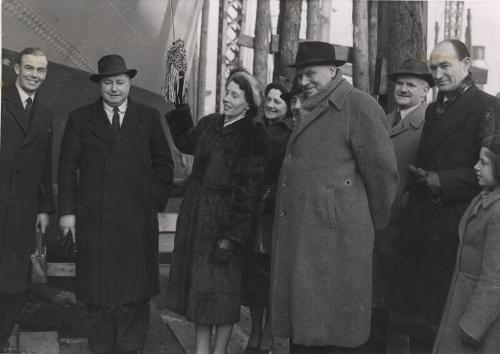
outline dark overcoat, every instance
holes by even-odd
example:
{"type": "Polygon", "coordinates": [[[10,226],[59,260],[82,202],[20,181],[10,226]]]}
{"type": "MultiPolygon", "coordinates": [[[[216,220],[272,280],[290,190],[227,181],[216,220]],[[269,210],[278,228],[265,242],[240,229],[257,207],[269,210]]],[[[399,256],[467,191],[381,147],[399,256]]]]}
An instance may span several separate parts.
{"type": "Polygon", "coordinates": [[[31,112],[31,126],[26,118],[23,106],[16,87],[13,83],[2,90],[0,166],[0,293],[18,293],[26,290],[28,283],[29,266],[30,262],[29,257],[35,248],[35,234],[36,214],[41,213],[50,213],[55,210],[52,183],[51,155],[52,151],[52,114],[46,106],[35,96],[31,112]]]}
{"type": "Polygon", "coordinates": [[[165,207],[173,178],[173,162],[167,141],[162,128],[158,111],[129,99],[128,105],[118,137],[115,139],[101,100],[70,112],[62,141],[59,165],[59,215],[76,215],[76,231],[78,252],[76,269],[77,295],[85,303],[103,306],[139,302],[158,293],[158,228],[157,213],[165,207]]]}
{"type": "Polygon", "coordinates": [[[433,350],[434,354],[487,354],[500,353],[500,206],[500,191],[498,188],[485,196],[479,195],[473,200],[461,219],[459,226],[459,246],[456,265],[445,308],[433,350]],[[481,344],[479,350],[472,350],[463,345],[460,339],[460,327],[481,344]]]}
{"type": "Polygon", "coordinates": [[[374,267],[374,307],[395,311],[394,306],[399,304],[400,297],[399,270],[401,263],[401,245],[405,238],[403,232],[404,213],[407,209],[410,177],[408,171],[408,166],[415,163],[419,143],[425,118],[427,103],[421,103],[402,120],[393,126],[393,122],[395,118],[395,110],[385,117],[385,124],[394,147],[400,177],[398,190],[391,211],[387,227],[376,232],[374,267]]]}
{"type": "Polygon", "coordinates": [[[356,89],[338,73],[334,79],[332,92],[310,111],[308,120],[296,126],[291,134],[280,174],[274,226],[271,278],[271,319],[273,336],[293,338],[294,343],[309,346],[327,346],[358,347],[368,339],[370,332],[372,289],[372,263],[374,230],[385,227],[398,185],[398,174],[393,146],[383,124],[384,111],[372,97],[356,89]]]}
{"type": "Polygon", "coordinates": [[[404,257],[408,260],[404,277],[406,281],[404,299],[406,299],[410,323],[415,326],[411,330],[414,336],[420,337],[424,340],[434,338],[440,321],[455,263],[458,240],[458,223],[469,202],[480,191],[473,168],[478,159],[482,136],[492,132],[488,126],[495,124],[493,105],[496,101],[495,98],[483,92],[473,85],[460,95],[440,116],[437,112],[438,106],[437,102],[431,103],[426,111],[425,121],[417,154],[416,166],[425,170],[438,172],[441,186],[440,202],[433,201],[429,195],[417,185],[411,186],[408,210],[407,232],[409,239],[403,251],[404,257]]]}
{"type": "Polygon", "coordinates": [[[246,117],[223,128],[225,116],[220,114],[212,114],[202,118],[194,128],[189,107],[185,105],[171,112],[166,117],[176,146],[182,153],[194,155],[192,172],[177,221],[176,234],[167,294],[167,305],[174,311],[197,323],[208,324],[229,324],[239,321],[241,301],[241,275],[244,259],[242,250],[246,247],[251,236],[255,219],[255,212],[262,184],[263,172],[268,152],[268,140],[264,129],[255,126],[251,117],[246,117]],[[217,240],[225,238],[235,242],[237,251],[226,264],[215,265],[212,259],[212,252],[217,240]]]}

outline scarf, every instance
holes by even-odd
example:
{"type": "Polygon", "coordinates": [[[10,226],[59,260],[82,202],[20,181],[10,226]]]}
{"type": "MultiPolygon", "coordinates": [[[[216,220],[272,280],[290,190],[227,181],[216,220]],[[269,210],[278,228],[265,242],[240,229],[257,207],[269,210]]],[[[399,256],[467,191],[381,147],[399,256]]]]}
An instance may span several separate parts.
{"type": "Polygon", "coordinates": [[[467,88],[468,88],[475,83],[471,73],[469,73],[460,83],[454,91],[447,93],[439,92],[438,94],[436,104],[437,102],[436,110],[438,117],[444,114],[449,107],[465,92],[467,88]],[[445,96],[447,99],[445,102],[445,96]]]}
{"type": "Polygon", "coordinates": [[[301,108],[300,113],[301,122],[307,121],[313,109],[317,106],[329,96],[332,95],[331,94],[340,83],[343,79],[341,71],[338,68],[335,77],[327,85],[322,88],[314,95],[303,100],[301,108]]]}

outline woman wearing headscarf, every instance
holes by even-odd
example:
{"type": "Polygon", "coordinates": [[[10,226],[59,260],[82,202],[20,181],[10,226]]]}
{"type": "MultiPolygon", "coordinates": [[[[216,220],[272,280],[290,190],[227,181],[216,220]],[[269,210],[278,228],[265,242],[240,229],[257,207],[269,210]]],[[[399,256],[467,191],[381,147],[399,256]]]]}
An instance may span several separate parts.
{"type": "Polygon", "coordinates": [[[265,101],[264,106],[265,124],[270,140],[270,158],[266,167],[264,177],[264,188],[257,211],[257,220],[253,246],[246,265],[243,277],[243,304],[250,308],[251,322],[251,331],[245,354],[262,354],[270,352],[272,345],[272,337],[269,322],[269,311],[270,253],[276,193],[276,185],[278,181],[280,168],[285,154],[286,147],[293,125],[293,119],[290,108],[290,101],[292,96],[285,87],[279,83],[270,83],[265,90],[265,101]]]}
{"type": "Polygon", "coordinates": [[[233,326],[240,318],[241,294],[241,276],[246,246],[251,238],[255,220],[255,211],[263,184],[263,172],[268,153],[266,131],[253,123],[263,99],[259,82],[246,71],[239,69],[230,74],[225,89],[223,114],[214,113],[204,117],[194,126],[188,105],[179,105],[166,116],[175,145],[182,153],[194,155],[192,173],[179,213],[167,293],[167,306],[195,323],[196,354],[210,354],[213,327],[215,327],[214,354],[225,354],[233,326]]]}

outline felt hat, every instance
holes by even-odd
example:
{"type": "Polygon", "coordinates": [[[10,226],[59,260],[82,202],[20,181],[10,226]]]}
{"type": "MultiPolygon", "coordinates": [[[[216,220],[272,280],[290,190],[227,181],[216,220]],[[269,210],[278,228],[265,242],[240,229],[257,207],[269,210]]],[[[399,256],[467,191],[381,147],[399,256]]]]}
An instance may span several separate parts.
{"type": "Polygon", "coordinates": [[[403,75],[411,76],[419,78],[425,80],[432,88],[435,84],[431,70],[425,62],[415,59],[407,59],[401,64],[399,68],[388,74],[389,80],[396,81],[398,76],[403,75]]]}
{"type": "Polygon", "coordinates": [[[299,43],[298,50],[296,56],[295,63],[289,66],[293,67],[298,68],[310,66],[325,65],[330,65],[341,66],[345,64],[346,60],[339,60],[336,56],[335,47],[329,43],[318,41],[305,41],[299,43]]]}
{"type": "Polygon", "coordinates": [[[99,82],[102,78],[116,75],[127,74],[132,79],[137,73],[137,69],[131,69],[127,68],[125,61],[120,55],[115,54],[112,54],[101,57],[98,62],[98,73],[90,76],[90,79],[95,82],[99,82]]]}

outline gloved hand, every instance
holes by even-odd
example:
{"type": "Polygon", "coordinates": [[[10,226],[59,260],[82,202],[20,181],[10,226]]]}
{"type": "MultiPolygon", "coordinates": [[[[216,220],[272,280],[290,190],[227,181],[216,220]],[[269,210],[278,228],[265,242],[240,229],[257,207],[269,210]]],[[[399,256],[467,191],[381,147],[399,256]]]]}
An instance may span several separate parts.
{"type": "Polygon", "coordinates": [[[214,264],[224,265],[228,263],[233,254],[234,248],[234,242],[228,239],[223,238],[218,240],[217,241],[212,252],[212,260],[214,264]]]}
{"type": "Polygon", "coordinates": [[[475,339],[468,334],[461,328],[460,329],[460,338],[463,345],[470,349],[477,350],[480,346],[480,342],[475,339]]]}

